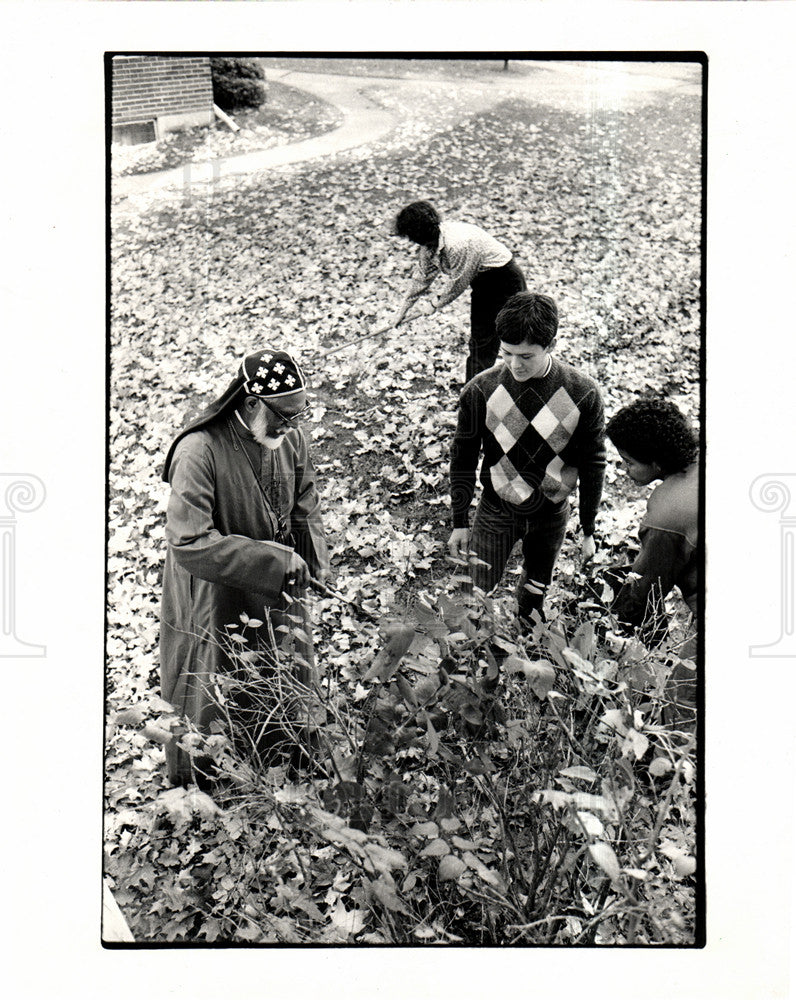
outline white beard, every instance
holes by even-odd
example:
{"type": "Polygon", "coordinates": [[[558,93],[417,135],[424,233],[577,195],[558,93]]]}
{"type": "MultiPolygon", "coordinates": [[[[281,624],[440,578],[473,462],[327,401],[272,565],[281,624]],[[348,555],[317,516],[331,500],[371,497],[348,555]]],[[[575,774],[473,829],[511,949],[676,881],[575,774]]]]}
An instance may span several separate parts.
{"type": "Polygon", "coordinates": [[[282,435],[270,435],[268,432],[268,423],[267,418],[263,410],[259,409],[252,421],[250,427],[251,432],[256,442],[260,445],[271,450],[276,450],[282,445],[284,436],[282,435]]]}

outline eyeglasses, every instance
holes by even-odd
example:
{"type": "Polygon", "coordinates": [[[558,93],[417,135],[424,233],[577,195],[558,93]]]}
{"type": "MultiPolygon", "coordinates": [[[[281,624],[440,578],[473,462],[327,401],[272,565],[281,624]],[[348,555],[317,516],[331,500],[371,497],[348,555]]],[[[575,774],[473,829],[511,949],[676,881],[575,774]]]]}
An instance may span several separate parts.
{"type": "Polygon", "coordinates": [[[281,426],[296,427],[300,418],[311,408],[309,402],[300,410],[293,414],[287,415],[271,407],[264,399],[259,399],[273,415],[277,418],[278,422],[277,426],[281,426]]]}

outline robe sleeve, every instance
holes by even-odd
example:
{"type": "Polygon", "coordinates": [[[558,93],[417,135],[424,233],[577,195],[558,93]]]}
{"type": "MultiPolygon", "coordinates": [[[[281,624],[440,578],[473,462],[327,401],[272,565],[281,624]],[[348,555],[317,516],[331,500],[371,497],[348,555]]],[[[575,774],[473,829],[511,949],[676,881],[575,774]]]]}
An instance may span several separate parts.
{"type": "Polygon", "coordinates": [[[316,483],[316,474],[309,456],[308,448],[305,436],[301,432],[297,456],[295,501],[291,513],[291,529],[296,541],[296,550],[308,564],[311,573],[315,576],[321,571],[326,571],[329,567],[329,555],[321,515],[321,505],[316,483]]]}
{"type": "Polygon", "coordinates": [[[189,435],[178,444],[171,463],[170,476],[171,491],[166,514],[166,538],[176,563],[192,576],[217,584],[265,595],[272,600],[278,598],[284,588],[284,580],[292,549],[272,541],[259,540],[235,534],[224,535],[214,527],[213,516],[217,484],[212,454],[197,435],[189,435]]]}

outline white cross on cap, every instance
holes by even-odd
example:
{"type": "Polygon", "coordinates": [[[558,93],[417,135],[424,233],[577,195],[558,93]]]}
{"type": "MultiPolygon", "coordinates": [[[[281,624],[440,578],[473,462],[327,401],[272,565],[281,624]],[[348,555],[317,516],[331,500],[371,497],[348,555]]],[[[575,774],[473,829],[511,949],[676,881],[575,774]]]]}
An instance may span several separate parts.
{"type": "Polygon", "coordinates": [[[267,384],[269,389],[275,390],[280,387],[280,383],[275,379],[271,379],[267,384]]]}

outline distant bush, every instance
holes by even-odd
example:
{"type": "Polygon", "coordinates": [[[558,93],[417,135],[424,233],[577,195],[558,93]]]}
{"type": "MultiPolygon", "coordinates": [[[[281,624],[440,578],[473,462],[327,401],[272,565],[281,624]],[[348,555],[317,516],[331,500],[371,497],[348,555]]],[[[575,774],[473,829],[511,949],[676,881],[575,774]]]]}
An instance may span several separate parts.
{"type": "Polygon", "coordinates": [[[214,101],[221,108],[227,112],[242,108],[256,108],[263,104],[266,98],[265,73],[261,65],[254,60],[238,58],[211,58],[211,66],[214,101]]]}

